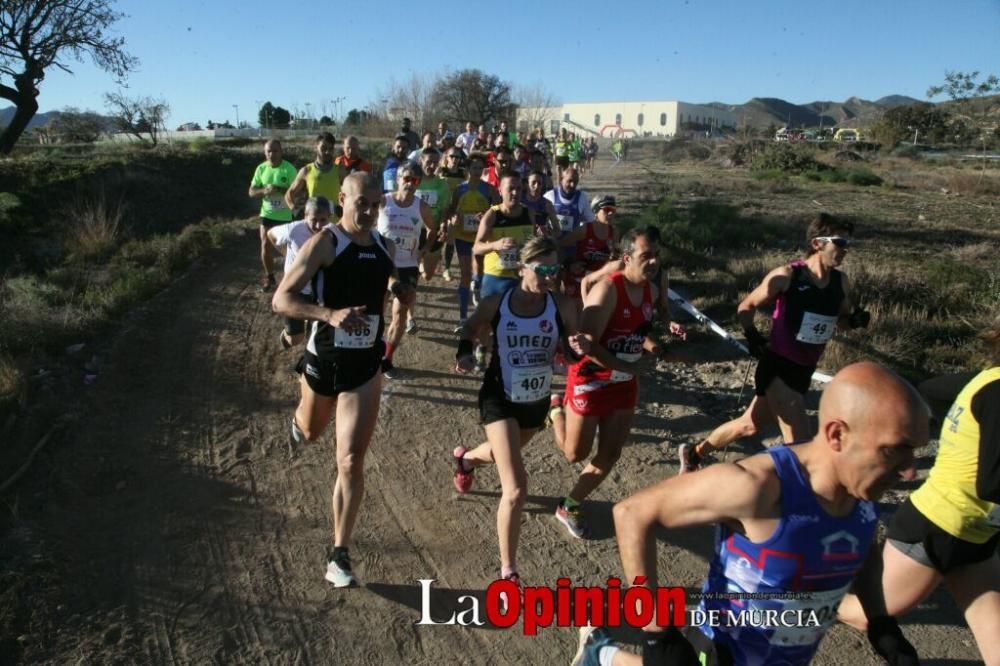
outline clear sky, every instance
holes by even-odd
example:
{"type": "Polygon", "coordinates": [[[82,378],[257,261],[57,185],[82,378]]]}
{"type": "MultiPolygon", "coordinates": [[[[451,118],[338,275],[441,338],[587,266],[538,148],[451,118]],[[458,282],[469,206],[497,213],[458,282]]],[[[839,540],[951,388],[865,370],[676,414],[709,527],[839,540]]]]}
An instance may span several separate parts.
{"type": "MultiPolygon", "coordinates": [[[[521,85],[541,83],[561,102],[677,99],[690,102],[743,103],[753,97],[778,97],[796,103],[901,94],[924,100],[928,86],[942,82],[946,69],[1000,74],[1000,0],[841,0],[831,3],[731,0],[609,0],[472,2],[379,0],[350,3],[284,3],[261,0],[132,0],[118,3],[129,16],[116,26],[142,65],[128,80],[131,94],[163,96],[173,108],[167,125],[236,119],[256,121],[257,102],[267,100],[286,108],[310,106],[315,117],[323,104],[342,96],[341,111],[370,104],[389,79],[474,67],[521,85]]],[[[103,111],[102,94],[114,88],[113,79],[88,63],[73,63],[73,76],[53,70],[40,85],[40,109],[46,111],[71,106],[103,111]]]]}

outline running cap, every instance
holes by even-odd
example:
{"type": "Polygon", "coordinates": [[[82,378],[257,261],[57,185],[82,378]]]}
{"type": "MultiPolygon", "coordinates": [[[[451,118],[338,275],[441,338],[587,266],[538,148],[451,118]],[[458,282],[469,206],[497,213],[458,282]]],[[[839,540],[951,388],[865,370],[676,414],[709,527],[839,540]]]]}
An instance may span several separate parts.
{"type": "Polygon", "coordinates": [[[595,196],[592,200],[591,205],[592,210],[596,211],[602,208],[609,207],[616,207],[616,200],[614,196],[604,194],[595,196]]]}

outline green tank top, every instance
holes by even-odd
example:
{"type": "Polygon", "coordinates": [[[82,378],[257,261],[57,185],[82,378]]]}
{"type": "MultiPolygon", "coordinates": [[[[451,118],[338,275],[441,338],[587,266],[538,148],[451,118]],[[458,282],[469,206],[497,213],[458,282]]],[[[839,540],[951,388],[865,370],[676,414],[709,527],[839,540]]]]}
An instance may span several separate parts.
{"type": "Polygon", "coordinates": [[[285,190],[290,187],[297,174],[293,165],[287,161],[283,161],[278,167],[273,167],[269,162],[265,161],[258,166],[255,172],[250,186],[257,189],[272,185],[281,189],[272,194],[264,197],[262,201],[259,215],[262,218],[275,221],[288,222],[292,221],[292,211],[286,204],[284,198],[285,190]]]}
{"type": "Polygon", "coordinates": [[[451,188],[447,180],[441,177],[425,178],[420,181],[420,184],[415,193],[416,197],[422,199],[431,209],[435,222],[440,224],[443,214],[450,202],[451,192],[451,188]]]}

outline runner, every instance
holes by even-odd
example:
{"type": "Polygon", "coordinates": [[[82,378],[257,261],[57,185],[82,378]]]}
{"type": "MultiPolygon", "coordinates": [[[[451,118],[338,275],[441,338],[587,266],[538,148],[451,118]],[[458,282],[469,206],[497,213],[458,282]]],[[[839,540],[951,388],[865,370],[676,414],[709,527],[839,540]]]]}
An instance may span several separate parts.
{"type": "Polygon", "coordinates": [[[412,122],[410,118],[406,117],[403,119],[401,128],[398,136],[402,136],[407,142],[409,151],[420,145],[420,136],[412,130],[412,122]]]}
{"type": "MultiPolygon", "coordinates": [[[[571,167],[562,170],[560,184],[545,194],[545,198],[552,202],[560,224],[560,241],[570,234],[581,225],[592,223],[596,217],[588,203],[588,196],[582,191],[577,189],[579,181],[579,173],[577,169],[571,167]]],[[[562,255],[567,261],[575,256],[575,246],[567,246],[562,249],[562,255]]]]}
{"type": "Polygon", "coordinates": [[[484,173],[483,179],[493,187],[499,190],[500,184],[499,174],[512,169],[513,165],[513,157],[511,151],[504,146],[500,146],[494,152],[493,162],[484,173]]]}
{"type": "Polygon", "coordinates": [[[595,137],[590,137],[585,153],[586,157],[586,166],[588,171],[592,174],[594,171],[596,157],[599,150],[598,144],[595,137]]]}
{"type": "MultiPolygon", "coordinates": [[[[436,149],[424,149],[421,159],[421,169],[424,175],[415,193],[431,210],[436,233],[431,237],[421,232],[421,247],[422,253],[421,274],[426,282],[434,277],[442,245],[441,235],[444,228],[444,215],[451,201],[451,190],[449,182],[445,177],[438,175],[440,156],[436,149]]],[[[417,330],[411,307],[410,318],[407,322],[406,332],[411,333],[417,330]]]]}
{"type": "Polygon", "coordinates": [[[521,247],[519,277],[503,291],[485,296],[462,330],[457,356],[456,372],[467,374],[474,368],[473,341],[493,331],[493,354],[479,393],[479,409],[487,441],[468,451],[459,445],[453,452],[455,462],[454,483],[459,494],[471,490],[475,467],[493,463],[497,465],[502,491],[497,513],[497,528],[501,565],[500,577],[520,583],[516,555],[520,532],[521,516],[527,492],[527,480],[521,450],[544,423],[551,378],[551,362],[558,343],[571,344],[566,338],[575,328],[575,314],[562,296],[551,292],[559,268],[556,244],[550,238],[534,238],[521,247]]]}
{"type": "Polygon", "coordinates": [[[524,145],[517,143],[513,149],[513,163],[510,167],[519,174],[522,180],[522,187],[527,188],[527,181],[531,171],[530,155],[524,145]]]}
{"type": "Polygon", "coordinates": [[[396,137],[393,143],[392,152],[386,162],[382,175],[383,188],[384,192],[392,192],[396,190],[397,176],[397,171],[399,167],[407,162],[407,155],[409,151],[409,144],[407,138],[401,134],[396,137]]]}
{"type": "MultiPolygon", "coordinates": [[[[289,272],[299,251],[306,242],[330,223],[332,208],[330,201],[324,197],[311,197],[305,202],[303,220],[273,227],[267,232],[269,241],[284,254],[284,273],[289,272]]],[[[301,343],[305,336],[306,321],[285,317],[285,326],[281,332],[279,339],[282,348],[288,349],[301,343]]],[[[312,302],[312,285],[307,283],[300,293],[308,301],[312,302]]]]}
{"type": "Polygon", "coordinates": [[[568,136],[568,142],[567,154],[570,165],[570,167],[578,171],[580,170],[581,164],[580,164],[583,157],[583,149],[581,141],[574,132],[570,132],[568,136]]]}
{"type": "Polygon", "coordinates": [[[344,139],[343,148],[343,154],[336,158],[335,163],[343,168],[346,175],[359,171],[370,173],[373,171],[370,163],[362,158],[361,150],[359,141],[356,136],[351,135],[344,139]]]}
{"type": "MultiPolygon", "coordinates": [[[[1000,664],[1000,560],[996,551],[1000,540],[1000,371],[1000,316],[980,337],[986,342],[993,366],[977,374],[958,395],[942,425],[937,456],[926,480],[892,516],[882,556],[883,566],[882,583],[889,615],[904,615],[923,601],[944,581],[973,634],[985,664],[1000,664]]],[[[873,625],[857,596],[848,594],[839,608],[839,619],[864,631],[873,625]]]]}
{"type": "Polygon", "coordinates": [[[914,450],[928,443],[927,411],[915,390],[896,375],[872,363],[859,363],[841,370],[824,391],[819,408],[820,432],[807,443],[777,447],[736,463],[716,465],[694,474],[671,478],[639,492],[614,507],[614,521],[626,582],[642,578],[648,587],[658,586],[655,531],[659,526],[669,530],[716,523],[715,551],[702,592],[701,610],[721,613],[814,612],[821,626],[764,627],[754,626],[687,627],[684,637],[678,629],[647,625],[642,658],[613,647],[603,629],[581,631],[581,649],[574,664],[627,666],[645,664],[808,664],[836,616],[833,610],[853,583],[873,618],[867,637],[875,651],[891,664],[917,664],[916,652],[886,609],[878,574],[878,552],[870,547],[877,535],[877,500],[894,482],[915,478],[914,450]]]}
{"type": "Polygon", "coordinates": [[[457,137],[455,145],[467,155],[471,154],[473,144],[478,135],[475,128],[475,125],[470,121],[465,124],[466,131],[457,137]]]}
{"type": "Polygon", "coordinates": [[[555,210],[551,202],[543,197],[544,191],[545,175],[540,172],[532,172],[527,179],[527,186],[523,191],[521,202],[532,213],[536,230],[536,235],[546,235],[557,236],[559,232],[559,225],[555,210]]]}
{"type": "Polygon", "coordinates": [[[579,226],[560,240],[560,247],[573,247],[572,258],[568,259],[563,274],[562,287],[563,293],[572,298],[578,307],[582,307],[582,297],[581,286],[583,278],[587,275],[601,270],[609,260],[614,252],[615,236],[613,224],[616,214],[616,199],[609,195],[594,196],[591,205],[591,211],[595,217],[594,222],[579,226]]]}
{"type": "Polygon", "coordinates": [[[329,132],[322,132],[315,140],[315,158],[313,162],[301,168],[292,184],[285,193],[285,202],[289,209],[294,211],[302,199],[321,196],[330,201],[338,201],[341,183],[346,174],[343,168],[335,164],[336,138],[329,132]]]}
{"type": "Polygon", "coordinates": [[[633,230],[622,236],[621,247],[624,269],[599,283],[589,293],[580,321],[580,333],[586,340],[581,349],[588,355],[569,367],[564,402],[570,407],[565,416],[565,436],[556,440],[568,461],[574,463],[587,460],[599,428],[598,451],[582,472],[573,488],[556,509],[556,517],[575,538],[587,538],[588,530],[581,514],[581,503],[606,477],[620,456],[622,448],[629,435],[638,397],[638,376],[654,369],[656,358],[670,359],[661,346],[651,338],[656,288],[651,282],[657,275],[659,256],[659,243],[651,238],[648,230],[633,230]]]}
{"type": "Polygon", "coordinates": [[[277,225],[291,222],[293,218],[292,211],[285,202],[284,194],[296,177],[296,170],[290,162],[282,159],[282,145],[277,139],[271,139],[264,143],[264,154],[267,159],[256,167],[248,192],[249,197],[262,199],[259,216],[260,258],[263,270],[259,283],[261,292],[266,292],[274,288],[276,284],[273,265],[274,257],[274,248],[267,237],[267,231],[277,225]]]}
{"type": "Polygon", "coordinates": [[[544,179],[541,191],[546,192],[552,189],[554,185],[552,175],[552,171],[545,153],[540,150],[534,149],[531,154],[531,168],[532,172],[537,172],[544,175],[544,179]]]}
{"type": "Polygon", "coordinates": [[[381,202],[377,226],[380,233],[395,244],[395,265],[398,271],[398,279],[409,287],[406,298],[396,297],[392,299],[392,319],[386,331],[385,355],[380,366],[386,379],[396,379],[399,370],[394,366],[393,358],[402,341],[408,312],[414,306],[419,275],[419,262],[422,254],[419,248],[421,233],[426,231],[428,237],[433,238],[437,231],[431,208],[414,194],[422,181],[422,172],[419,166],[406,162],[399,167],[397,173],[397,191],[384,195],[381,202]]]}
{"type": "Polygon", "coordinates": [[[808,257],[772,270],[765,278],[739,305],[737,315],[743,328],[749,350],[758,360],[755,376],[755,396],[743,415],[716,428],[705,440],[693,447],[685,444],[679,448],[680,474],[698,468],[705,456],[724,447],[739,438],[753,436],[764,426],[777,421],[785,442],[803,441],[810,437],[810,426],[805,407],[805,395],[810,387],[811,377],[826,346],[837,328],[849,330],[867,326],[871,314],[861,309],[851,310],[847,277],[837,268],[843,263],[854,229],[854,224],[821,212],[810,224],[807,231],[808,257]],[[754,326],[755,310],[774,304],[770,337],[766,339],[754,326]]]}
{"type": "Polygon", "coordinates": [[[328,227],[305,244],[289,272],[284,277],[273,298],[273,308],[279,315],[311,322],[302,367],[301,398],[292,422],[292,439],[297,443],[319,440],[336,409],[336,436],[337,478],[332,492],[333,550],[329,555],[325,578],[338,588],[356,585],[348,550],[364,491],[364,460],[377,419],[380,401],[383,317],[382,312],[386,288],[405,299],[408,288],[394,277],[393,251],[374,230],[380,201],[379,184],[370,174],[356,173],[345,178],[339,200],[343,213],[338,225],[328,227]],[[302,302],[297,295],[313,278],[317,279],[316,304],[302,302]]]}
{"type": "Polygon", "coordinates": [[[564,170],[568,169],[570,164],[569,155],[569,141],[566,128],[562,128],[557,138],[556,138],[554,151],[556,163],[556,175],[559,180],[562,181],[564,170]]]}
{"type": "MultiPolygon", "coordinates": [[[[449,192],[453,194],[460,184],[466,180],[466,174],[463,168],[465,153],[457,146],[445,152],[445,165],[439,169],[439,174],[449,182],[449,192]]],[[[449,281],[453,279],[450,270],[455,252],[454,242],[451,238],[451,226],[454,220],[448,217],[446,208],[442,225],[439,229],[439,236],[445,244],[444,255],[444,269],[442,275],[443,280],[449,281]]],[[[467,127],[472,127],[472,123],[468,123],[467,127]]]]}
{"type": "Polygon", "coordinates": [[[411,163],[416,164],[420,163],[422,153],[425,149],[430,148],[437,151],[436,144],[436,138],[434,132],[428,131],[423,134],[422,143],[408,153],[407,158],[411,163]]]}
{"type": "Polygon", "coordinates": [[[447,217],[456,219],[452,238],[459,261],[460,273],[458,288],[459,311],[460,319],[458,331],[467,320],[471,294],[470,285],[473,285],[478,295],[482,277],[482,258],[477,256],[475,261],[476,277],[473,283],[473,249],[482,216],[492,205],[500,201],[500,195],[496,190],[481,180],[484,164],[484,156],[480,153],[473,153],[468,161],[467,180],[455,190],[447,217]]]}

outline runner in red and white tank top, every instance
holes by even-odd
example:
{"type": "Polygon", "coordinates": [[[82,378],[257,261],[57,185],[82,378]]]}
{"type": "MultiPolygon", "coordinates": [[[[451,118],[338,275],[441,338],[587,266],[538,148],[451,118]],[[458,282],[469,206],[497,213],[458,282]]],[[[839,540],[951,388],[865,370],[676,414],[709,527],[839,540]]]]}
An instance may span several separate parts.
{"type": "Polygon", "coordinates": [[[659,243],[651,238],[648,230],[627,232],[622,241],[624,269],[601,281],[588,293],[580,323],[580,347],[585,357],[570,368],[566,390],[565,432],[561,436],[557,429],[556,439],[569,462],[580,462],[589,457],[598,426],[601,430],[597,453],[584,469],[571,492],[559,505],[556,515],[574,537],[583,538],[587,531],[580,513],[580,504],[605,478],[618,458],[630,431],[638,394],[637,376],[654,368],[653,354],[642,355],[644,351],[655,351],[658,346],[650,337],[658,288],[650,281],[657,273],[659,258],[659,243]]]}
{"type": "Polygon", "coordinates": [[[614,196],[598,195],[592,200],[592,209],[595,214],[595,221],[581,225],[561,240],[560,245],[564,247],[573,247],[575,251],[566,260],[562,288],[564,294],[573,298],[582,306],[581,289],[581,282],[587,274],[600,270],[610,259],[614,248],[615,235],[612,223],[616,214],[616,202],[614,196]]]}

